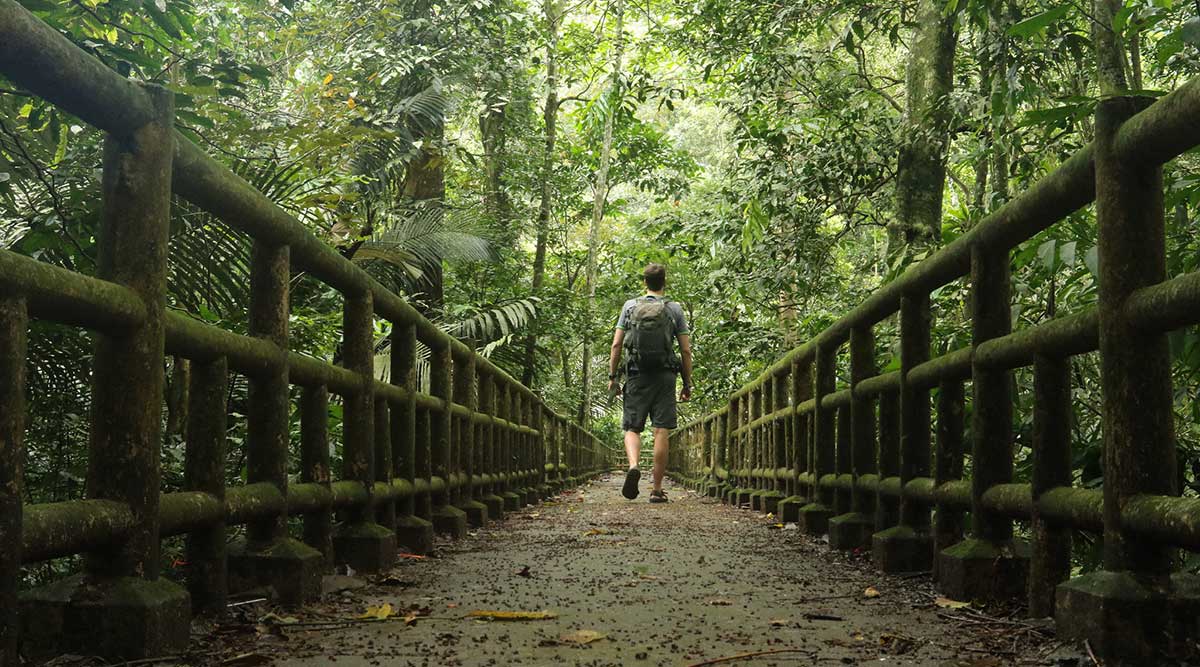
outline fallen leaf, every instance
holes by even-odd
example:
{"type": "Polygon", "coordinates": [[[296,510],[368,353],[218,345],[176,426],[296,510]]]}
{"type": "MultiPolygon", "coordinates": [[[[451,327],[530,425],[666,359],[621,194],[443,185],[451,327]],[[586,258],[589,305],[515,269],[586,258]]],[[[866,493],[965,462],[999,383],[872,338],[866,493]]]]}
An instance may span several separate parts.
{"type": "Polygon", "coordinates": [[[404,616],[403,620],[406,626],[414,626],[418,618],[418,614],[414,612],[410,612],[410,613],[404,616]]]}
{"type": "Polygon", "coordinates": [[[259,665],[268,665],[273,662],[272,658],[261,654],[253,653],[245,653],[223,660],[219,665],[228,666],[247,667],[259,665]]]}
{"type": "Polygon", "coordinates": [[[558,640],[563,643],[572,644],[585,645],[604,638],[608,635],[592,630],[579,630],[572,633],[561,635],[558,640]]]}
{"type": "Polygon", "coordinates": [[[408,553],[401,552],[397,554],[397,557],[406,559],[419,560],[427,560],[428,556],[418,554],[408,553]]]}
{"type": "Polygon", "coordinates": [[[775,523],[773,524],[767,525],[768,529],[775,530],[781,530],[784,528],[784,524],[780,523],[775,523]]]}
{"type": "Polygon", "coordinates": [[[585,537],[589,536],[609,534],[609,531],[602,529],[598,528],[594,528],[585,532],[584,535],[585,537]]]}
{"type": "Polygon", "coordinates": [[[943,597],[938,597],[933,601],[939,607],[951,609],[958,609],[968,607],[970,606],[970,602],[958,601],[943,597]]]}
{"type": "Polygon", "coordinates": [[[785,618],[779,618],[775,619],[770,619],[769,624],[773,627],[783,627],[789,625],[789,620],[785,618]]]}
{"type": "Polygon", "coordinates": [[[481,610],[475,610],[468,613],[466,617],[485,618],[500,621],[546,620],[556,618],[557,614],[553,612],[545,611],[538,611],[534,612],[526,611],[503,611],[481,610]]]}
{"type": "Polygon", "coordinates": [[[361,619],[370,619],[383,620],[388,618],[394,614],[394,609],[391,604],[386,603],[379,606],[368,606],[365,612],[357,617],[361,619]]]}
{"type": "Polygon", "coordinates": [[[706,603],[712,606],[732,606],[733,602],[729,600],[725,599],[709,599],[706,603]]]}
{"type": "Polygon", "coordinates": [[[289,624],[294,624],[299,622],[297,618],[289,616],[285,617],[282,617],[272,612],[260,617],[259,622],[265,624],[280,624],[284,625],[289,624]]]}
{"type": "Polygon", "coordinates": [[[389,576],[373,582],[377,585],[393,587],[406,588],[415,585],[415,582],[401,579],[393,576],[389,576]]]}
{"type": "Polygon", "coordinates": [[[835,615],[816,613],[805,613],[804,618],[808,620],[831,621],[843,621],[843,618],[835,615]]]}
{"type": "Polygon", "coordinates": [[[864,590],[863,596],[867,598],[875,598],[880,596],[880,592],[874,587],[869,587],[864,590]]]}
{"type": "Polygon", "coordinates": [[[447,603],[446,606],[448,608],[456,608],[460,605],[457,603],[447,603]]]}
{"type": "Polygon", "coordinates": [[[529,566],[524,566],[520,571],[516,573],[518,577],[519,576],[527,578],[531,578],[531,572],[529,566]]]}

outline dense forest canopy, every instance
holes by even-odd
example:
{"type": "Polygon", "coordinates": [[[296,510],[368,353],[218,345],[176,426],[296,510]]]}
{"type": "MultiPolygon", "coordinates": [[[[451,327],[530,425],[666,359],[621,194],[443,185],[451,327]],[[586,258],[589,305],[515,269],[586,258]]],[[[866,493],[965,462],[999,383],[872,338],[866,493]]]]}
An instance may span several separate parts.
{"type": "MultiPolygon", "coordinates": [[[[440,324],[537,389],[560,412],[579,415],[615,445],[620,414],[605,392],[607,345],[620,304],[640,290],[640,269],[652,260],[669,266],[668,296],[682,303],[694,329],[696,389],[683,421],[710,411],[785,351],[814,335],[912,262],[959,235],[1090,141],[1094,104],[1110,90],[1093,54],[1094,34],[1108,35],[1119,47],[1120,92],[1160,95],[1200,72],[1200,4],[1178,0],[946,0],[781,2],[757,0],[20,0],[22,4],[118,72],[174,90],[179,129],[440,324]]],[[[87,274],[95,271],[101,133],[0,79],[0,247],[87,274]]],[[[31,342],[28,494],[39,502],[79,496],[85,467],[90,337],[77,329],[35,322],[31,342]]],[[[247,240],[181,201],[172,215],[170,307],[244,332],[249,250],[247,240]]],[[[1085,209],[1022,246],[1014,255],[1015,328],[1091,305],[1097,296],[1094,214],[1085,209]]],[[[1185,155],[1166,170],[1169,274],[1197,270],[1200,181],[1195,155],[1185,155]]],[[[298,273],[293,279],[292,344],[297,351],[337,360],[340,335],[340,295],[298,273]]],[[[1177,374],[1178,445],[1189,486],[1200,474],[1200,335],[1193,328],[1171,334],[1177,374]]],[[[1073,359],[1077,412],[1073,431],[1080,482],[1099,482],[1098,362],[1087,355],[1073,359]]],[[[970,344],[966,294],[957,283],[934,293],[935,354],[970,344]]],[[[167,401],[166,484],[179,484],[186,363],[172,363],[167,401]]],[[[1018,447],[1027,444],[1032,422],[1030,392],[1021,390],[1014,416],[1018,447]]],[[[230,387],[233,443],[244,437],[244,380],[230,387]]],[[[894,365],[894,322],[880,324],[880,366],[894,365]]],[[[387,356],[387,325],[379,322],[377,354],[387,356]]],[[[330,424],[337,434],[341,412],[335,403],[330,424]]],[[[1027,467],[1028,448],[1021,448],[1018,475],[1027,467]]]]}

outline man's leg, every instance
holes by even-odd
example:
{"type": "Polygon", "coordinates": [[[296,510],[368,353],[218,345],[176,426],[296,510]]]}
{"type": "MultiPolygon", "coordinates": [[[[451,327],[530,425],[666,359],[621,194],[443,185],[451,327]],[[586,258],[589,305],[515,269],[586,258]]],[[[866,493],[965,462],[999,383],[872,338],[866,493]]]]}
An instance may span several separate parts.
{"type": "Polygon", "coordinates": [[[631,469],[638,467],[640,452],[641,437],[639,433],[632,431],[625,431],[624,436],[624,442],[628,460],[628,468],[631,469]]]}
{"type": "Polygon", "coordinates": [[[653,476],[653,492],[661,491],[662,483],[667,465],[668,459],[669,441],[670,429],[656,427],[653,429],[654,441],[654,461],[652,474],[653,476]]]}

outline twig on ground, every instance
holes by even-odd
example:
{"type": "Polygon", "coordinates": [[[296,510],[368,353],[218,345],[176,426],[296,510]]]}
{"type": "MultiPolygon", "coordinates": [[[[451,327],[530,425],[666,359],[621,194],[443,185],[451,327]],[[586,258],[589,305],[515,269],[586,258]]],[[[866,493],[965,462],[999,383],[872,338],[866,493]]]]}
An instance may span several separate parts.
{"type": "Polygon", "coordinates": [[[753,657],[791,653],[802,653],[810,656],[815,655],[813,651],[805,649],[793,648],[789,649],[778,649],[745,653],[712,659],[690,664],[686,667],[703,667],[753,657]]]}
{"type": "Polygon", "coordinates": [[[1085,643],[1084,643],[1088,656],[1097,667],[1100,667],[1102,664],[1095,654],[1090,644],[1090,640],[1085,639],[1085,643]]]}

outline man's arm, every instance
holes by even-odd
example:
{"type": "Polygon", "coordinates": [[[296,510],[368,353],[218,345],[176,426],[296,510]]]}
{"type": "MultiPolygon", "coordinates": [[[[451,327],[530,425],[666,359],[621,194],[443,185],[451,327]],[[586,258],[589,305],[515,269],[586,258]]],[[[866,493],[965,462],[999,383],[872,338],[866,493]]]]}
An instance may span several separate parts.
{"type": "Polygon", "coordinates": [[[609,372],[609,390],[612,391],[614,384],[622,353],[622,347],[625,334],[625,330],[621,328],[616,328],[614,335],[610,353],[609,372]]]}
{"type": "Polygon", "coordinates": [[[680,395],[680,400],[685,401],[690,400],[692,384],[692,350],[690,342],[690,334],[680,334],[677,338],[679,343],[681,356],[683,386],[680,395]]]}

